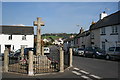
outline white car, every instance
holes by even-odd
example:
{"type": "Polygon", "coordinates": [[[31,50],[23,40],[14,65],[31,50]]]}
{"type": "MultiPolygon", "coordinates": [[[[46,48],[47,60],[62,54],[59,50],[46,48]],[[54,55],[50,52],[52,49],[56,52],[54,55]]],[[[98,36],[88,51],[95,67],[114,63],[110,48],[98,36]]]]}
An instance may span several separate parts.
{"type": "Polygon", "coordinates": [[[49,54],[50,52],[50,51],[49,47],[44,47],[44,54],[49,54]]]}

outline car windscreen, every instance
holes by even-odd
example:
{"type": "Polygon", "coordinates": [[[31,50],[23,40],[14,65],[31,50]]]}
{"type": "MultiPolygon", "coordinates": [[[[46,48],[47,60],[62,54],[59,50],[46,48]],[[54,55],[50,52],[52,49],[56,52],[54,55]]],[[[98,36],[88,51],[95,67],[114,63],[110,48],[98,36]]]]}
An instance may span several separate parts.
{"type": "Polygon", "coordinates": [[[44,49],[44,51],[48,51],[50,49],[44,49]]]}
{"type": "Polygon", "coordinates": [[[100,48],[97,47],[96,46],[95,51],[100,52],[104,52],[104,50],[100,48]]]}

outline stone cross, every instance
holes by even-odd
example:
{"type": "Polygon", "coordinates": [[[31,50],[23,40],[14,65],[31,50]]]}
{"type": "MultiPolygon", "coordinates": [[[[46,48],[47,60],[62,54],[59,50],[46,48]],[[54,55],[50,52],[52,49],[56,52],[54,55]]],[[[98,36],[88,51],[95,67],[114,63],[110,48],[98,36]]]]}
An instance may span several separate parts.
{"type": "Polygon", "coordinates": [[[42,55],[41,46],[41,26],[44,26],[44,22],[41,21],[42,18],[38,17],[37,16],[37,21],[34,21],[34,26],[37,26],[37,44],[36,51],[36,55],[42,55]]]}

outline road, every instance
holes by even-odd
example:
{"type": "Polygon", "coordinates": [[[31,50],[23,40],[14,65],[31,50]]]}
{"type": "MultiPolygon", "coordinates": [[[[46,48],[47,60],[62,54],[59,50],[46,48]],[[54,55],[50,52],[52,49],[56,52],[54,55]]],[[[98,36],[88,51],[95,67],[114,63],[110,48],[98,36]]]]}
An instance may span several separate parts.
{"type": "MultiPolygon", "coordinates": [[[[73,73],[72,77],[73,76],[77,76],[75,75],[88,79],[92,79],[92,77],[99,79],[104,78],[119,78],[120,74],[119,75],[120,71],[119,66],[120,68],[120,62],[117,61],[113,61],[102,59],[89,58],[77,56],[73,56],[73,70],[72,68],[71,73],[73,73]]],[[[59,53],[58,53],[57,49],[59,49],[58,47],[52,46],[54,47],[50,47],[51,51],[51,53],[53,52],[55,57],[56,53],[58,55],[54,58],[57,58],[59,53]]]]}
{"type": "MultiPolygon", "coordinates": [[[[39,75],[31,77],[26,75],[12,74],[6,73],[4,74],[3,72],[3,78],[7,78],[5,77],[9,78],[13,77],[18,78],[34,78],[38,80],[41,79],[46,78],[54,78],[52,79],[61,78],[70,78],[68,79],[72,78],[71,79],[73,78],[83,80],[95,80],[104,79],[106,80],[107,77],[107,80],[119,80],[120,78],[120,71],[119,66],[120,68],[120,62],[116,61],[110,61],[102,59],[89,58],[77,56],[73,56],[73,66],[72,68],[68,68],[64,71],[66,72],[60,73],[58,72],[54,74],[44,75],[39,75]]],[[[59,47],[54,46],[50,46],[51,52],[50,50],[50,54],[46,55],[49,57],[54,59],[55,60],[59,60],[59,47]]],[[[48,79],[44,79],[46,80],[48,79]]]]}

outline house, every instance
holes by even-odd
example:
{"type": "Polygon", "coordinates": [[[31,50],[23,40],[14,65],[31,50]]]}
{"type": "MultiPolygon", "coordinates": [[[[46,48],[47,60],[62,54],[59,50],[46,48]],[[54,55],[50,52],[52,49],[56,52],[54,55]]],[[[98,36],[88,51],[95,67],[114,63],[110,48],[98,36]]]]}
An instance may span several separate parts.
{"type": "Polygon", "coordinates": [[[78,37],[79,43],[78,41],[79,48],[83,48],[90,47],[91,46],[90,39],[90,31],[88,30],[86,31],[85,31],[78,35],[78,37]]]}
{"type": "Polygon", "coordinates": [[[7,48],[11,51],[14,51],[21,48],[22,46],[25,47],[34,47],[34,30],[33,26],[22,26],[8,25],[1,25],[0,27],[2,31],[0,31],[0,53],[4,53],[5,48],[7,48]]]}
{"type": "Polygon", "coordinates": [[[63,45],[63,49],[66,51],[64,52],[68,52],[68,49],[71,47],[75,47],[74,44],[74,37],[69,37],[71,38],[66,38],[68,39],[64,40],[63,45]]]}
{"type": "Polygon", "coordinates": [[[118,11],[112,14],[107,16],[105,12],[103,12],[100,16],[100,20],[94,24],[91,25],[90,28],[91,41],[91,45],[94,46],[100,47],[101,48],[107,51],[107,50],[109,47],[120,46],[120,19],[119,21],[120,17],[120,11],[118,11]]]}
{"type": "Polygon", "coordinates": [[[80,47],[81,42],[80,37],[80,35],[84,32],[84,28],[83,30],[82,26],[79,32],[74,38],[74,47],[80,47]]]}
{"type": "Polygon", "coordinates": [[[63,42],[62,38],[61,38],[54,40],[53,44],[55,44],[59,45],[63,44],[63,42]]]}
{"type": "Polygon", "coordinates": [[[64,50],[69,50],[67,49],[71,47],[74,48],[83,48],[90,47],[91,46],[90,37],[90,31],[89,30],[85,31],[84,30],[81,26],[80,32],[74,37],[70,38],[69,38],[65,40],[63,46],[64,50]]]}
{"type": "Polygon", "coordinates": [[[45,38],[43,40],[44,44],[45,43],[49,42],[49,40],[45,38]]]}

